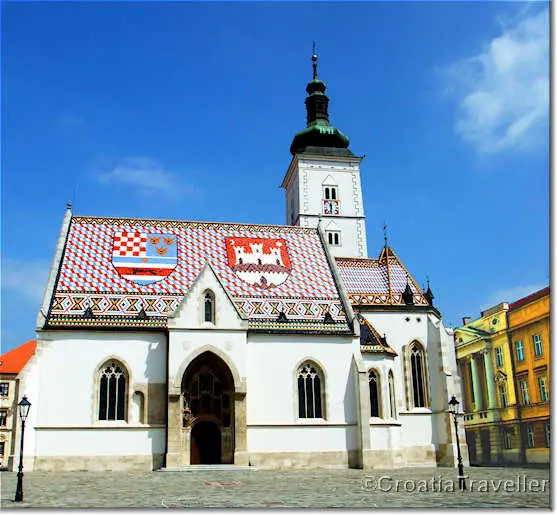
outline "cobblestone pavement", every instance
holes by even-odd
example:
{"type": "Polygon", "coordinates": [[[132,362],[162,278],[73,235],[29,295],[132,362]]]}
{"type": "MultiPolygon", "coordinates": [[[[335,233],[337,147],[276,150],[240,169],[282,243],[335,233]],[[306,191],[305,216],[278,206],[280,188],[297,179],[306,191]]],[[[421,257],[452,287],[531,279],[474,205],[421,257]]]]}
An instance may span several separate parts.
{"type": "Polygon", "coordinates": [[[503,468],[473,468],[466,469],[468,491],[459,491],[455,470],[448,468],[418,468],[365,472],[353,469],[343,470],[284,471],[272,470],[205,470],[170,472],[157,471],[148,473],[88,472],[26,472],[24,478],[24,503],[13,502],[17,478],[14,472],[0,472],[1,499],[0,508],[27,507],[40,508],[184,508],[299,508],[304,507],[321,508],[344,507],[356,508],[423,507],[473,508],[506,507],[550,507],[549,469],[503,468]]]}

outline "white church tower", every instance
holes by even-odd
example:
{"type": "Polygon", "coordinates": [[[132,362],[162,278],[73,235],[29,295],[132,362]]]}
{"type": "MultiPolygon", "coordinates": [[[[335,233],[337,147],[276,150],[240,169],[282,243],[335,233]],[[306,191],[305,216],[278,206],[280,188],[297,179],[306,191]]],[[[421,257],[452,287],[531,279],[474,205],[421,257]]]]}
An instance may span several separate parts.
{"type": "Polygon", "coordinates": [[[315,227],[320,223],[332,255],[336,257],[367,257],[366,229],[361,187],[359,164],[363,158],[356,156],[348,149],[349,140],[340,130],[329,125],[328,105],[329,99],[325,94],[326,84],[317,77],[317,56],[314,51],[312,56],[313,66],[313,78],[306,87],[308,95],[305,102],[307,113],[307,128],[296,134],[290,148],[293,157],[282,184],[286,192],[286,202],[287,224],[305,227],[315,227]]]}

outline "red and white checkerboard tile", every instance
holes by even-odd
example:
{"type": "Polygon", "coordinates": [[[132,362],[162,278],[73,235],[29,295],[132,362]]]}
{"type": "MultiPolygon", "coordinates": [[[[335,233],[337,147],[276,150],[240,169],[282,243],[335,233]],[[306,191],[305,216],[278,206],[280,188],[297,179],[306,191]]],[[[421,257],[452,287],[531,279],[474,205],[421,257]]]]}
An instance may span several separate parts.
{"type": "Polygon", "coordinates": [[[122,231],[115,233],[113,241],[113,256],[126,257],[140,257],[146,255],[146,233],[122,231]]]}

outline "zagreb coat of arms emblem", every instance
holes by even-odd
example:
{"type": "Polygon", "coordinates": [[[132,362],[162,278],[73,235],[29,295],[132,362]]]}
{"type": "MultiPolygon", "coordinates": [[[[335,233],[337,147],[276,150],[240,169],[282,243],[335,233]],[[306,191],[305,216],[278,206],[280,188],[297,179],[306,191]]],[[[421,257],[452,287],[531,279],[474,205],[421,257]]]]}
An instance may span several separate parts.
{"type": "Polygon", "coordinates": [[[265,289],[277,286],[285,282],[291,272],[291,265],[286,245],[283,239],[272,238],[227,237],[226,246],[229,266],[240,279],[254,286],[265,289]]]}
{"type": "Polygon", "coordinates": [[[144,285],[160,281],[166,278],[175,268],[177,264],[177,244],[175,235],[146,233],[135,231],[123,231],[115,233],[113,239],[112,262],[118,273],[126,279],[144,285]]]}

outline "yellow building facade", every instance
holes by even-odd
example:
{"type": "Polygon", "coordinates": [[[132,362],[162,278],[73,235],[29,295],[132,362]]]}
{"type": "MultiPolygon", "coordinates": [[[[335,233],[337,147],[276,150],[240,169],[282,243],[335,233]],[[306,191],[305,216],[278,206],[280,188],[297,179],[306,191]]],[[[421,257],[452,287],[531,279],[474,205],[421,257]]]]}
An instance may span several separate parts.
{"type": "Polygon", "coordinates": [[[503,302],[481,313],[481,317],[473,321],[465,317],[463,326],[455,329],[454,335],[457,359],[462,382],[464,419],[465,430],[471,464],[482,465],[512,463],[536,463],[549,461],[549,287],[513,303],[503,302]]]}
{"type": "Polygon", "coordinates": [[[509,339],[512,345],[515,377],[515,388],[518,393],[519,417],[521,422],[519,435],[524,460],[528,463],[548,463],[550,458],[549,448],[550,444],[550,289],[546,288],[511,304],[508,311],[509,339]]]}

